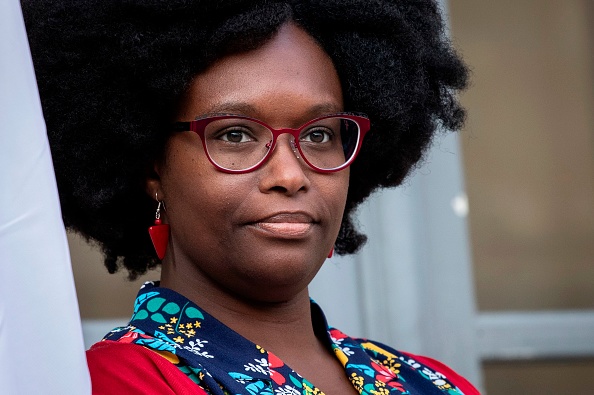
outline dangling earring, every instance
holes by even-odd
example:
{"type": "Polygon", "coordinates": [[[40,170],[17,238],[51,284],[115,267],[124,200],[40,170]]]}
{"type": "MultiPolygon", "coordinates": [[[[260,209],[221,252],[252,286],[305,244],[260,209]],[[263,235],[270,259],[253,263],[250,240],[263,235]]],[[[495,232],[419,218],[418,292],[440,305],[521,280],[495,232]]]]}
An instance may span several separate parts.
{"type": "Polygon", "coordinates": [[[332,247],[328,255],[328,258],[332,258],[334,250],[334,247],[332,247]]]}
{"type": "Polygon", "coordinates": [[[155,221],[153,226],[149,227],[148,231],[157,255],[159,259],[163,259],[165,255],[167,249],[169,238],[169,232],[170,226],[167,224],[163,224],[160,217],[161,206],[165,204],[158,199],[157,192],[155,196],[158,203],[155,216],[155,221]]]}

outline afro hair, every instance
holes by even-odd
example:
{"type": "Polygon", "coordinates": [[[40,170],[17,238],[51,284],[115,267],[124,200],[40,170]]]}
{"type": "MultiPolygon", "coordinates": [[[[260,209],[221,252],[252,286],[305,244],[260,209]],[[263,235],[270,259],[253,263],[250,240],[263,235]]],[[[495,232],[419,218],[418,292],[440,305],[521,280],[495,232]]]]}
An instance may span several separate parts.
{"type": "Polygon", "coordinates": [[[352,216],[354,209],[377,188],[398,186],[422,157],[439,127],[455,131],[463,124],[465,113],[457,100],[457,92],[467,85],[467,69],[448,41],[439,7],[433,0],[305,0],[284,1],[264,0],[21,0],[52,152],[65,225],[102,246],[108,271],[112,273],[124,266],[132,279],[159,264],[146,230],[152,223],[156,202],[145,193],[144,183],[151,164],[161,156],[170,133],[168,126],[180,100],[194,76],[225,55],[257,48],[271,38],[284,23],[293,22],[313,36],[334,62],[343,88],[345,111],[364,112],[371,118],[372,127],[351,170],[347,203],[335,249],[338,254],[354,253],[367,239],[353,225],[352,216]]]}

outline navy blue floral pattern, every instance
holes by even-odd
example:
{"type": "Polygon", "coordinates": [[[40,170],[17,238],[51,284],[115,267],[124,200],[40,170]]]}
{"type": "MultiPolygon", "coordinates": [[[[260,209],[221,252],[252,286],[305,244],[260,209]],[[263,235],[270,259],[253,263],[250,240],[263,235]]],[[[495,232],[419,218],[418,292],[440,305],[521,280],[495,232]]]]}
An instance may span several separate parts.
{"type": "MultiPolygon", "coordinates": [[[[128,326],[113,329],[104,339],[143,346],[158,353],[172,362],[188,377],[209,394],[226,395],[323,395],[322,391],[285,364],[279,358],[235,332],[186,298],[170,289],[158,287],[158,283],[148,282],[143,285],[135,302],[133,315],[128,326]]],[[[336,329],[328,327],[322,311],[316,303],[311,301],[312,317],[318,333],[327,333],[327,344],[344,367],[346,376],[361,395],[423,394],[456,395],[463,394],[443,374],[424,365],[405,354],[378,343],[363,339],[351,338],[336,329]]]]}

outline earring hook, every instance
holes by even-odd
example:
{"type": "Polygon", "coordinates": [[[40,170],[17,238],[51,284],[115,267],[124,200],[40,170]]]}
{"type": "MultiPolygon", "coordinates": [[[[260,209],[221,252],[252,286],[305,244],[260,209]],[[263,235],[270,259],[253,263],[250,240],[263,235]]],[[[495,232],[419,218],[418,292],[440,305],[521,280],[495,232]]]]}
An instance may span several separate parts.
{"type": "Polygon", "coordinates": [[[165,205],[164,201],[159,200],[158,197],[158,192],[155,192],[155,198],[158,204],[156,211],[155,218],[156,219],[160,219],[160,216],[161,208],[162,206],[165,211],[165,205]]]}

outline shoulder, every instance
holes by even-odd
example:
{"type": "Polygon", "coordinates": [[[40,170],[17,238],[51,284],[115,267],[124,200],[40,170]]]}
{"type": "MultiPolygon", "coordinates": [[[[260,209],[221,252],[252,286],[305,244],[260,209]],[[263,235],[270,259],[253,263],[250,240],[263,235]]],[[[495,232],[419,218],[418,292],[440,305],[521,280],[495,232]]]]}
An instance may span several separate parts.
{"type": "Polygon", "coordinates": [[[393,364],[397,361],[400,363],[404,363],[414,368],[428,368],[432,371],[426,374],[433,375],[436,381],[445,376],[448,381],[462,391],[466,395],[480,395],[479,391],[467,380],[445,364],[441,362],[431,358],[401,351],[396,350],[379,342],[363,339],[355,339],[364,349],[370,356],[388,366],[393,364]]]}
{"type": "Polygon", "coordinates": [[[87,351],[86,355],[92,383],[93,394],[136,393],[149,394],[206,394],[206,392],[200,392],[200,388],[171,362],[157,353],[139,345],[107,341],[102,341],[94,345],[87,351]]]}

